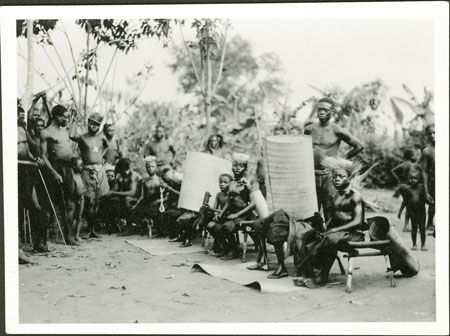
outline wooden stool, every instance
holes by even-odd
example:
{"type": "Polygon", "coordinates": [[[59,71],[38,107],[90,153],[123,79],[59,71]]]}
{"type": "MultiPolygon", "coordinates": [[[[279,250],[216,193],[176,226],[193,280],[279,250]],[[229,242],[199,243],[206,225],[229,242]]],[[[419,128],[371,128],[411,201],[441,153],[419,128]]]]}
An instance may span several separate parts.
{"type": "Polygon", "coordinates": [[[389,256],[389,252],[390,240],[379,240],[381,241],[359,242],[349,242],[349,246],[357,251],[359,253],[349,253],[343,256],[348,259],[348,271],[346,291],[348,293],[352,293],[352,287],[353,263],[353,259],[360,257],[385,256],[384,257],[386,264],[386,268],[389,275],[391,287],[396,287],[395,280],[393,276],[393,272],[390,263],[389,256]],[[362,253],[360,253],[359,249],[366,249],[368,248],[375,249],[379,249],[379,251],[373,251],[362,253]]]}

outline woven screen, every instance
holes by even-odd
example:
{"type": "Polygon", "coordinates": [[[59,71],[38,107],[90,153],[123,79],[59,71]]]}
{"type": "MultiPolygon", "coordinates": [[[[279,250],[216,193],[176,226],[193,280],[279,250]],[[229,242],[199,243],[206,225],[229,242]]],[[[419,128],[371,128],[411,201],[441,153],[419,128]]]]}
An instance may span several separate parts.
{"type": "Polygon", "coordinates": [[[317,210],[317,198],[316,193],[312,141],[312,137],[303,135],[299,136],[282,135],[284,136],[270,136],[265,139],[265,149],[266,171],[268,178],[269,186],[267,191],[270,193],[271,210],[274,211],[281,209],[285,210],[290,216],[296,219],[304,219],[312,216],[317,210]]]}
{"type": "Polygon", "coordinates": [[[232,177],[231,162],[206,153],[194,152],[188,152],[183,167],[183,178],[178,205],[179,208],[195,211],[199,211],[202,204],[205,192],[208,191],[212,196],[209,203],[211,207],[214,206],[215,197],[219,191],[219,176],[224,173],[230,174],[232,177]]]}

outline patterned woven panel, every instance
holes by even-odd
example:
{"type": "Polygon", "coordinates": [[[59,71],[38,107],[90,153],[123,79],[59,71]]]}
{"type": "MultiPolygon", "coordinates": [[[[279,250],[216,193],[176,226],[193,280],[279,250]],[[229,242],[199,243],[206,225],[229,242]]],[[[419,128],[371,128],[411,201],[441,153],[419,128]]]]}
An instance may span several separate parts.
{"type": "Polygon", "coordinates": [[[215,197],[219,191],[219,176],[224,173],[232,175],[231,166],[231,162],[206,153],[194,152],[188,152],[183,167],[183,178],[178,205],[181,208],[194,211],[199,211],[206,191],[208,191],[212,196],[209,203],[211,207],[214,206],[215,197]]]}
{"type": "Polygon", "coordinates": [[[284,135],[280,136],[270,136],[265,139],[265,154],[267,179],[269,183],[267,190],[269,195],[268,200],[273,210],[283,209],[292,217],[298,219],[304,219],[313,215],[317,210],[317,198],[316,194],[313,155],[312,140],[311,136],[295,136],[284,135]]]}

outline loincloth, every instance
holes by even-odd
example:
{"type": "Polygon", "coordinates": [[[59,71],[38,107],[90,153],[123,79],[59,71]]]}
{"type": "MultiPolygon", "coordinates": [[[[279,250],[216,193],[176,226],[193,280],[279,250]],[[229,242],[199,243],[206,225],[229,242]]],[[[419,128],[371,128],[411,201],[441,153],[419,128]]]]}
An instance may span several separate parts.
{"type": "Polygon", "coordinates": [[[85,188],[86,188],[85,195],[90,198],[101,197],[105,195],[109,192],[109,184],[107,179],[105,170],[103,166],[98,164],[92,164],[90,165],[84,165],[81,175],[85,188]],[[91,178],[91,174],[90,174],[93,169],[96,173],[96,178],[91,178]]]}

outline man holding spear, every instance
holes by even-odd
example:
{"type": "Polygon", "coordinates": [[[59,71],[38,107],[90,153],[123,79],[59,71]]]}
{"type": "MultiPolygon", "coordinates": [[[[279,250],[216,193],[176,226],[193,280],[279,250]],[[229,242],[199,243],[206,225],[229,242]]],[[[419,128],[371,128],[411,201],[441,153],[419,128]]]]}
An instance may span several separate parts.
{"type": "Polygon", "coordinates": [[[45,129],[41,132],[41,156],[45,164],[48,169],[45,175],[48,177],[46,185],[50,196],[50,202],[55,202],[57,212],[60,218],[64,218],[64,235],[63,239],[66,244],[78,246],[79,244],[73,240],[72,229],[72,221],[67,216],[66,200],[74,191],[74,184],[73,175],[70,163],[73,153],[67,125],[71,117],[70,113],[63,105],[56,105],[52,110],[52,114],[53,120],[49,127],[45,129]],[[54,183],[49,183],[51,178],[54,183]]]}

